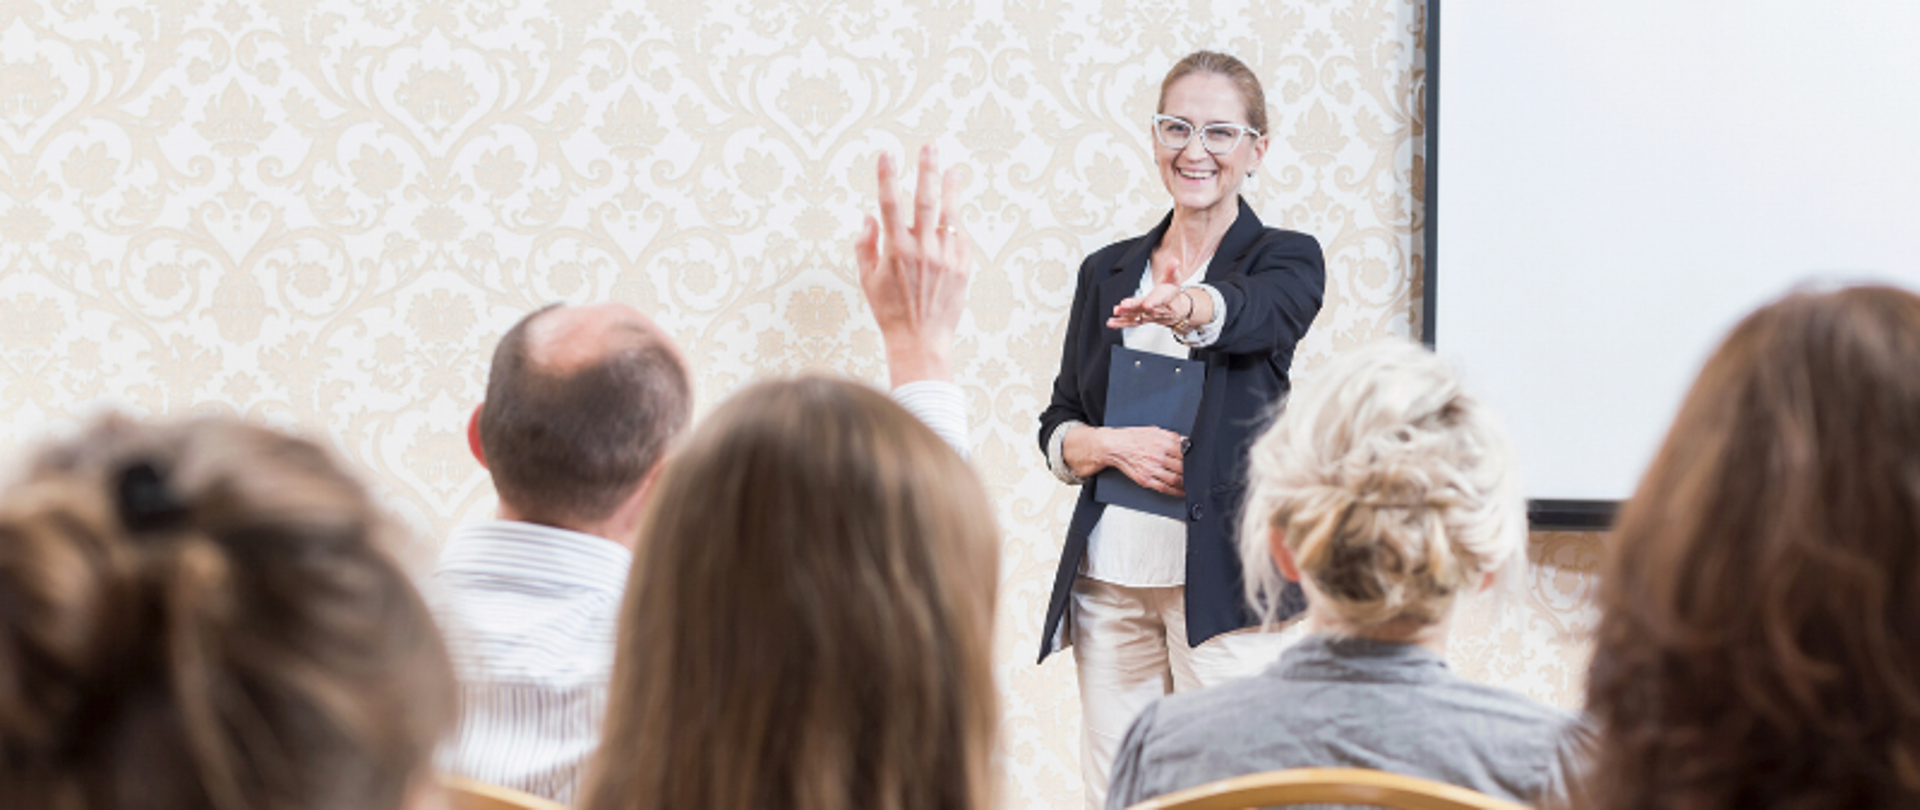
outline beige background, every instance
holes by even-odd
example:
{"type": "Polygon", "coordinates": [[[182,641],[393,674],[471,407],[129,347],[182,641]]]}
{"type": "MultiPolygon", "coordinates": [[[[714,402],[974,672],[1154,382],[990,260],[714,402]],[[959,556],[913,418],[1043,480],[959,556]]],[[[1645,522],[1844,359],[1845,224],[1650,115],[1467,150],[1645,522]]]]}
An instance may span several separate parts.
{"type": "MultiPolygon", "coordinates": [[[[1076,703],[1069,655],[1033,666],[1041,613],[1073,492],[1047,475],[1032,439],[1057,357],[1076,266],[1086,252],[1149,227],[1168,205],[1149,163],[1147,123],[1159,77],[1183,53],[1205,46],[1241,55],[1266,81],[1274,114],[1272,150],[1247,195],[1266,222],[1317,234],[1329,257],[1328,304],[1298,354],[1301,377],[1338,350],[1383,335],[1414,334],[1419,268],[1423,8],[1409,0],[873,2],[869,0],[621,4],[580,0],[440,4],[369,0],[320,4],[12,2],[0,9],[0,445],[27,443],[110,404],[141,414],[232,413],[330,437],[419,535],[423,559],[453,523],[491,511],[492,489],[466,452],[461,425],[480,395],[491,344],[520,315],[544,302],[619,299],[648,310],[678,337],[695,362],[703,410],[753,377],[828,368],[879,381],[879,342],[858,295],[849,245],[872,196],[873,156],[930,142],[972,170],[965,216],[981,258],[957,370],[974,408],[974,462],[998,504],[1006,538],[1000,643],[1007,806],[1066,807],[1078,804],[1076,703]]],[[[1468,604],[1451,655],[1463,671],[1567,706],[1578,703],[1597,537],[1538,534],[1529,553],[1535,565],[1513,599],[1468,604]]]]}

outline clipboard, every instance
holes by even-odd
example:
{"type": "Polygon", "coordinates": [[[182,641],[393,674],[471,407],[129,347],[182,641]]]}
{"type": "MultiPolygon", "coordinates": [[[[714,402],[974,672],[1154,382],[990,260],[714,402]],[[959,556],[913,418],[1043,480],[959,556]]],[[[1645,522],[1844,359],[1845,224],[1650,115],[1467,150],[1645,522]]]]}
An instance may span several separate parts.
{"type": "MultiPolygon", "coordinates": [[[[1204,388],[1205,362],[1171,357],[1114,345],[1110,360],[1105,426],[1114,428],[1155,426],[1190,437],[1204,388]]],[[[1186,518],[1186,499],[1147,489],[1126,476],[1120,469],[1110,467],[1096,474],[1094,498],[1099,502],[1175,519],[1186,518]]]]}

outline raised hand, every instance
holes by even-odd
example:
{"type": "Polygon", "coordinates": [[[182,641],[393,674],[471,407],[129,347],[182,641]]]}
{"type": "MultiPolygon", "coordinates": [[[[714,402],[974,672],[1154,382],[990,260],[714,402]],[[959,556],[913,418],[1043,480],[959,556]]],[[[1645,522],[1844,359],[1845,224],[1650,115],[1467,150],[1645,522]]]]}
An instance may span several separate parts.
{"type": "Polygon", "coordinates": [[[970,278],[970,245],[958,225],[960,175],[958,167],[939,173],[935,149],[930,144],[920,150],[912,223],[907,222],[897,197],[893,156],[882,153],[877,166],[880,220],[868,215],[855,246],[861,286],[885,342],[891,381],[895,387],[919,380],[951,380],[950,357],[955,332],[966,302],[966,291],[970,278]]]}

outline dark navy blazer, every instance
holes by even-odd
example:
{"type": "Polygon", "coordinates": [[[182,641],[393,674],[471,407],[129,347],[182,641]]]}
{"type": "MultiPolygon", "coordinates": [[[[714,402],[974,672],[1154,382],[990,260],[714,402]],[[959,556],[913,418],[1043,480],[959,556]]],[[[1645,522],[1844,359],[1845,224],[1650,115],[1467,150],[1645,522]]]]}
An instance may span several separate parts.
{"type": "MultiPolygon", "coordinates": [[[[1235,528],[1246,485],[1246,450],[1290,387],[1289,371],[1296,345],[1320,310],[1325,288],[1324,258],[1317,240],[1306,234],[1265,227],[1243,199],[1237,217],[1220,244],[1204,280],[1220,292],[1225,305],[1223,330],[1213,345],[1189,351],[1192,359],[1205,361],[1208,375],[1184,467],[1187,519],[1185,607],[1189,643],[1196,646],[1217,635],[1257,624],[1259,619],[1245,604],[1235,528]]],[[[1171,214],[1148,234],[1105,247],[1087,258],[1081,268],[1050,406],[1040,414],[1039,440],[1043,454],[1050,434],[1062,423],[1077,420],[1096,427],[1104,424],[1110,350],[1122,344],[1122,332],[1105,327],[1115,305],[1137,291],[1152,251],[1170,226],[1171,214]]],[[[1039,659],[1049,656],[1092,530],[1103,512],[1091,482],[1083,487],[1069,526],[1043,628],[1039,659]]],[[[1297,586],[1289,587],[1279,611],[1283,618],[1305,608],[1297,586]]]]}

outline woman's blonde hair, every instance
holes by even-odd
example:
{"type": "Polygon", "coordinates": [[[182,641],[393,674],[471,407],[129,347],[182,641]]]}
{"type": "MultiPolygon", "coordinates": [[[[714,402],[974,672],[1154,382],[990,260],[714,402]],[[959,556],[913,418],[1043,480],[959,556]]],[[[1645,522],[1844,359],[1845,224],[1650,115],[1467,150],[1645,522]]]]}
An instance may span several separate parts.
{"type": "Polygon", "coordinates": [[[363,488],[314,444],[236,422],[215,419],[149,428],[114,418],[41,452],[21,481],[0,497],[0,804],[56,810],[165,809],[392,810],[426,772],[433,746],[454,720],[453,676],[435,625],[416,590],[385,549],[391,529],[363,488]]]}
{"type": "Polygon", "coordinates": [[[1186,76],[1198,73],[1223,75],[1233,82],[1241,97],[1249,125],[1264,135],[1269,135],[1268,107],[1261,82],[1253,70],[1236,57],[1222,53],[1202,50],[1189,54],[1174,65],[1164,77],[1156,107],[1156,112],[1164,113],[1166,96],[1174,84],[1186,76]]]}
{"type": "Polygon", "coordinates": [[[1514,557],[1524,543],[1525,518],[1506,437],[1484,405],[1465,392],[1457,376],[1434,353],[1404,340],[1386,340],[1340,355],[1294,392],[1275,422],[1250,448],[1250,490],[1240,540],[1248,600],[1269,619],[1283,587],[1268,540],[1271,529],[1281,529],[1303,576],[1312,608],[1341,628],[1359,630],[1397,621],[1428,626],[1445,618],[1457,591],[1470,587],[1514,557]]]}
{"type": "Polygon", "coordinates": [[[998,537],[989,502],[967,464],[931,431],[883,395],[851,382],[807,378],[755,385],[720,406],[669,460],[642,520],[634,569],[625,597],[605,735],[582,806],[588,809],[827,810],[976,810],[991,806],[990,752],[997,715],[990,648],[998,570],[998,537]]]}

